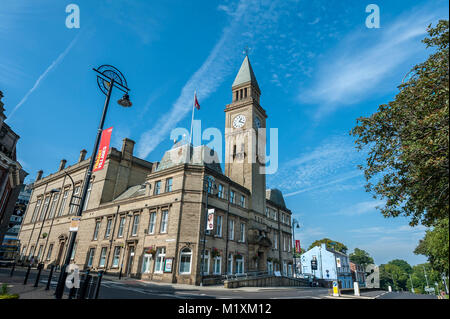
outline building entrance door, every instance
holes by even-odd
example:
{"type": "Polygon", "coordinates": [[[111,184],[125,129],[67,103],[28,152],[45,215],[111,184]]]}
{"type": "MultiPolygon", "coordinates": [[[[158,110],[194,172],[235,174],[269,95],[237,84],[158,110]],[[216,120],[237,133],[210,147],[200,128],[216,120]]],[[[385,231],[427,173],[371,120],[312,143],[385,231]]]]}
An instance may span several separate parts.
{"type": "Polygon", "coordinates": [[[133,264],[135,252],[135,247],[133,246],[129,246],[128,252],[129,250],[127,261],[126,272],[127,276],[129,276],[131,272],[133,264]]]}
{"type": "Polygon", "coordinates": [[[62,259],[61,261],[64,250],[65,242],[63,241],[62,240],[59,244],[59,248],[56,260],[56,265],[61,265],[62,259]]]}

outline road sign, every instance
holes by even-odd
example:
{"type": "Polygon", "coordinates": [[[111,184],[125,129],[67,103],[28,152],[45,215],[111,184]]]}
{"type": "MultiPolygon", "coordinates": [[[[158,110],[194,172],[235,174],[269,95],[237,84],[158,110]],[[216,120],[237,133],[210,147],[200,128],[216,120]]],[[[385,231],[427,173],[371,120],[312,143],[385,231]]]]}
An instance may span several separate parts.
{"type": "Polygon", "coordinates": [[[69,231],[72,232],[76,232],[78,231],[78,227],[81,219],[81,217],[72,217],[70,226],[69,231]]]}
{"type": "Polygon", "coordinates": [[[426,292],[431,293],[435,293],[435,288],[430,287],[426,287],[425,290],[426,292]]]}

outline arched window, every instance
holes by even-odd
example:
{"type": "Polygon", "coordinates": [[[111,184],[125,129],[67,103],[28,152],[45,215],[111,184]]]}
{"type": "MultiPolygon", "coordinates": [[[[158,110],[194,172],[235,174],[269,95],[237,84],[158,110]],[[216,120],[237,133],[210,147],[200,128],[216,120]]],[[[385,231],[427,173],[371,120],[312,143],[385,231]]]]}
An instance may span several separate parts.
{"type": "Polygon", "coordinates": [[[192,251],[189,248],[185,248],[181,250],[180,255],[180,263],[179,273],[182,274],[190,274],[191,270],[192,251]]]}

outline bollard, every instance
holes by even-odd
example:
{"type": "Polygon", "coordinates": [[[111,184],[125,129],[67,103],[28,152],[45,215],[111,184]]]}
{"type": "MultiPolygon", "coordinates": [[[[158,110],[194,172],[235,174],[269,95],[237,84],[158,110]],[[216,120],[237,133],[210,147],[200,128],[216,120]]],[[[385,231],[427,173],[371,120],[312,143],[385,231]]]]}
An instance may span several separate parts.
{"type": "Polygon", "coordinates": [[[88,299],[94,299],[95,293],[96,284],[98,280],[98,277],[92,277],[92,281],[90,283],[89,288],[88,299]]]}
{"type": "Polygon", "coordinates": [[[358,284],[358,282],[354,282],[354,295],[356,296],[360,296],[359,282],[358,284]]]}
{"type": "Polygon", "coordinates": [[[64,265],[61,269],[60,275],[59,277],[57,286],[55,290],[55,294],[54,294],[56,299],[61,299],[64,292],[65,282],[67,276],[66,269],[66,265],[64,265]]]}
{"type": "Polygon", "coordinates": [[[10,273],[10,277],[12,277],[14,273],[16,263],[15,262],[12,264],[12,268],[10,273]]]}
{"type": "Polygon", "coordinates": [[[45,290],[49,290],[52,277],[55,266],[55,265],[52,264],[51,267],[50,272],[47,283],[45,290]]]}
{"type": "Polygon", "coordinates": [[[86,273],[85,278],[80,288],[78,296],[78,299],[85,299],[86,297],[86,293],[88,289],[90,282],[90,281],[92,277],[89,273],[89,269],[86,273]]]}
{"type": "Polygon", "coordinates": [[[38,271],[34,286],[34,287],[38,287],[38,285],[41,273],[43,266],[43,264],[41,263],[39,263],[37,269],[38,267],[38,271]]]}
{"type": "Polygon", "coordinates": [[[25,275],[24,283],[22,284],[26,285],[27,283],[28,278],[31,270],[31,264],[29,264],[27,271],[25,275]]]}
{"type": "Polygon", "coordinates": [[[122,276],[122,268],[121,266],[119,273],[119,278],[117,279],[121,280],[122,276]]]}
{"type": "Polygon", "coordinates": [[[99,292],[102,278],[103,274],[103,271],[99,271],[98,274],[98,280],[96,286],[95,293],[95,297],[93,298],[98,299],[99,292]]]}
{"type": "Polygon", "coordinates": [[[73,298],[76,294],[76,290],[77,290],[74,286],[69,290],[69,294],[68,299],[73,299],[73,298]]]}
{"type": "Polygon", "coordinates": [[[388,286],[388,291],[391,292],[392,292],[392,287],[390,286],[388,286]]]}

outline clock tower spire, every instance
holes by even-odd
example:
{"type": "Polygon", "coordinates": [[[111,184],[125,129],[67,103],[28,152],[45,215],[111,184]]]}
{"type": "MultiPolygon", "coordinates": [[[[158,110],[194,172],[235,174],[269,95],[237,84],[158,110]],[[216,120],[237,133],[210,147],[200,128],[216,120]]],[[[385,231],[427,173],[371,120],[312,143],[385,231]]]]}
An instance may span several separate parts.
{"type": "Polygon", "coordinates": [[[264,172],[264,158],[266,141],[265,137],[265,133],[257,129],[266,127],[266,120],[267,116],[265,111],[259,104],[261,92],[250,62],[249,57],[245,56],[244,60],[232,85],[232,103],[227,105],[225,109],[226,116],[225,131],[225,175],[250,190],[251,194],[251,198],[249,201],[249,208],[260,213],[264,213],[266,180],[264,172]]]}

